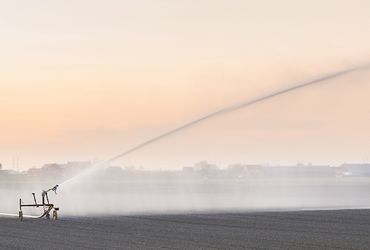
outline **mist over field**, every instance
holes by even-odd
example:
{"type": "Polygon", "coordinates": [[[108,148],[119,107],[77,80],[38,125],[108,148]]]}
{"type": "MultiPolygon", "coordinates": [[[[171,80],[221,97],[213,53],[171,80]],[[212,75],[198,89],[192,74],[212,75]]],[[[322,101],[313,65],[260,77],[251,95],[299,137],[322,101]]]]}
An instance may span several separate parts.
{"type": "MultiPolygon", "coordinates": [[[[152,214],[235,211],[329,209],[358,208],[369,207],[370,183],[370,166],[365,164],[345,165],[337,167],[308,165],[282,166],[236,165],[230,166],[226,169],[220,169],[215,165],[204,162],[200,162],[191,167],[186,167],[180,171],[148,171],[130,168],[110,167],[85,174],[61,185],[57,194],[49,193],[50,201],[60,208],[61,216],[152,214]]],[[[56,165],[51,165],[40,169],[36,169],[23,175],[13,175],[6,179],[2,176],[0,187],[0,194],[3,200],[0,204],[0,212],[5,213],[16,213],[18,209],[18,199],[22,198],[23,203],[32,205],[33,201],[31,193],[35,191],[38,202],[41,201],[41,192],[61,183],[70,176],[69,171],[74,169],[60,168],[56,165]]],[[[41,214],[42,208],[24,208],[25,214],[36,215],[41,214]]]]}
{"type": "Polygon", "coordinates": [[[188,180],[178,181],[150,180],[146,181],[140,180],[124,183],[113,183],[90,182],[81,188],[77,185],[67,188],[65,192],[56,199],[61,205],[65,213],[71,215],[96,214],[100,215],[117,214],[129,214],[176,213],[250,211],[258,210],[263,211],[272,210],[337,209],[350,209],[370,207],[370,203],[368,199],[370,192],[369,178],[359,180],[288,180],[251,180],[247,181],[241,180],[188,180]]]}

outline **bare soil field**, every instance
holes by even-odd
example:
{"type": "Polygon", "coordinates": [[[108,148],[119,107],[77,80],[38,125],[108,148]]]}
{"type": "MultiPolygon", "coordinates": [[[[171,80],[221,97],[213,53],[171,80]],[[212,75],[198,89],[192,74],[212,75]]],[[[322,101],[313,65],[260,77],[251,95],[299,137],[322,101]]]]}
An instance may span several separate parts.
{"type": "Polygon", "coordinates": [[[64,217],[57,221],[51,221],[28,218],[22,222],[10,217],[0,217],[0,249],[161,249],[286,249],[370,249],[370,210],[358,210],[297,211],[212,213],[173,215],[151,215],[95,217],[64,217]]]}

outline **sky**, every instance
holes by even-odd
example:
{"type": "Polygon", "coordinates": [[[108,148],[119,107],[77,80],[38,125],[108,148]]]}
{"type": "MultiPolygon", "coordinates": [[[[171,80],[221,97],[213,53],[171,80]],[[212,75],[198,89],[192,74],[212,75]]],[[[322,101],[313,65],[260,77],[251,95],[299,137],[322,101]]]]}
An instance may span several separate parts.
{"type": "MultiPolygon", "coordinates": [[[[189,1],[159,0],[134,0],[106,1],[88,0],[60,1],[22,0],[6,1],[0,0],[0,161],[4,168],[23,170],[46,163],[91,160],[105,160],[150,138],[207,113],[329,72],[370,61],[370,0],[248,1],[205,0],[189,1]]],[[[204,159],[224,166],[236,162],[288,164],[298,162],[333,164],[344,162],[364,162],[370,159],[370,98],[370,72],[358,72],[327,83],[281,97],[229,115],[212,120],[151,146],[115,163],[122,166],[133,165],[151,169],[176,169],[204,159]]]]}

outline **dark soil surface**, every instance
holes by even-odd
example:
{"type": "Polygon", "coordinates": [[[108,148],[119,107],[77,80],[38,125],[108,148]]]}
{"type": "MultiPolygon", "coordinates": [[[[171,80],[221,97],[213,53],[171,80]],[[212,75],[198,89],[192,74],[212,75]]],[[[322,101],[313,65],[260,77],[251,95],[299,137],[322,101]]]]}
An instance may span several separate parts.
{"type": "Polygon", "coordinates": [[[220,213],[177,215],[116,216],[102,217],[75,217],[61,218],[57,221],[52,221],[26,218],[22,223],[15,218],[0,217],[0,249],[158,249],[162,248],[169,249],[370,249],[370,210],[330,210],[324,211],[270,212],[220,213]]]}

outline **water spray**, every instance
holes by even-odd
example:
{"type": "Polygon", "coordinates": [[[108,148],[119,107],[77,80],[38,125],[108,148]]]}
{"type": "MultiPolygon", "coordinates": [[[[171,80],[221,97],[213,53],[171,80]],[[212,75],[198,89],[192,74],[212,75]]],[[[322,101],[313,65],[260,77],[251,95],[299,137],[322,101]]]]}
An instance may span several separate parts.
{"type": "MultiPolygon", "coordinates": [[[[108,165],[113,162],[123,157],[133,153],[142,149],[161,140],[178,133],[189,128],[197,125],[210,119],[243,109],[251,106],[271,99],[275,97],[281,96],[304,88],[340,77],[357,71],[366,70],[370,70],[370,63],[366,63],[355,67],[348,68],[322,75],[312,79],[291,85],[291,86],[256,98],[251,100],[247,100],[243,102],[212,112],[182,125],[169,131],[152,138],[129,149],[124,152],[109,159],[103,162],[95,164],[88,170],[83,172],[83,173],[90,172],[99,167],[103,167],[108,165]]],[[[75,178],[76,178],[82,174],[81,172],[80,174],[69,179],[63,182],[62,184],[65,184],[75,178]]]]}

